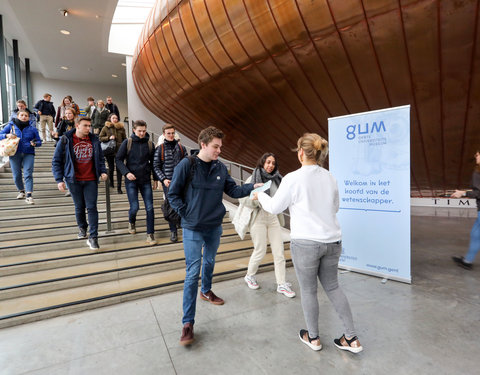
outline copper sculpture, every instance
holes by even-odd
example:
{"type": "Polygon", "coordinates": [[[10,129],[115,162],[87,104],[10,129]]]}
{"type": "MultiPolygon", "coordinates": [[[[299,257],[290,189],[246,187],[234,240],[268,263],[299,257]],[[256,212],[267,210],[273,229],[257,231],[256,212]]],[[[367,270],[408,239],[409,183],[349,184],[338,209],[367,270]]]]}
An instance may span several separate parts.
{"type": "Polygon", "coordinates": [[[407,104],[411,104],[412,194],[430,196],[468,183],[472,170],[471,155],[480,144],[480,57],[479,0],[158,0],[142,32],[133,61],[133,75],[136,89],[144,104],[157,116],[176,125],[185,136],[196,139],[199,130],[213,123],[227,134],[223,157],[251,166],[264,151],[277,153],[283,173],[298,167],[295,158],[290,152],[298,136],[307,131],[313,131],[327,137],[327,117],[407,104]]]}

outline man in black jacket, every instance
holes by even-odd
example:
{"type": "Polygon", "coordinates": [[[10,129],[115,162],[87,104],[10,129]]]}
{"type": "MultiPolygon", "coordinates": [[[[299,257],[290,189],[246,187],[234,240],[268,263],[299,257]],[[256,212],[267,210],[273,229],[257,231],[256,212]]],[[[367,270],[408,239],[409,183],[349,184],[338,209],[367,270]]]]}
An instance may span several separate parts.
{"type": "Polygon", "coordinates": [[[116,166],[125,177],[125,186],[130,206],[129,215],[129,231],[132,235],[136,233],[135,223],[137,213],[139,209],[138,192],[140,191],[145,205],[147,220],[147,243],[150,245],[155,245],[156,241],[154,237],[154,219],[153,196],[151,177],[152,173],[154,178],[153,187],[156,190],[158,179],[153,172],[154,147],[147,131],[147,124],[142,120],[138,120],[133,123],[133,134],[122,143],[116,155],[116,166]]]}
{"type": "Polygon", "coordinates": [[[112,113],[116,114],[120,122],[120,116],[118,106],[114,103],[112,101],[112,97],[108,96],[107,95],[106,102],[106,108],[112,113]]]}
{"type": "MultiPolygon", "coordinates": [[[[171,124],[165,124],[162,129],[164,138],[164,142],[156,148],[154,158],[154,170],[157,177],[162,183],[165,199],[167,199],[168,190],[173,176],[173,172],[176,165],[179,164],[182,159],[187,156],[186,148],[175,139],[175,127],[171,124]]],[[[171,234],[170,237],[171,242],[177,242],[178,238],[176,224],[170,221],[169,222],[169,226],[171,234]]]]}
{"type": "Polygon", "coordinates": [[[53,131],[53,119],[55,118],[56,112],[53,103],[51,100],[52,95],[46,92],[43,97],[44,99],[37,102],[34,107],[37,111],[39,116],[39,120],[40,128],[42,136],[42,141],[47,142],[46,125],[48,128],[49,134],[48,136],[49,140],[52,140],[51,135],[53,131]]]}

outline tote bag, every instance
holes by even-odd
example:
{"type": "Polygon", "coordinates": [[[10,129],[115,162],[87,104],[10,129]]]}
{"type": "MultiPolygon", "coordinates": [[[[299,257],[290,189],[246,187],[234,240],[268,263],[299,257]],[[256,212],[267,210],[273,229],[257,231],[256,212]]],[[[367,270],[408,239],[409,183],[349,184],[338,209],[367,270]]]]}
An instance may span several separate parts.
{"type": "MultiPolygon", "coordinates": [[[[20,137],[16,137],[14,138],[6,138],[0,141],[0,156],[14,156],[17,151],[18,145],[20,141],[20,137]]],[[[12,125],[11,131],[10,134],[15,134],[14,126],[12,125]]]]}

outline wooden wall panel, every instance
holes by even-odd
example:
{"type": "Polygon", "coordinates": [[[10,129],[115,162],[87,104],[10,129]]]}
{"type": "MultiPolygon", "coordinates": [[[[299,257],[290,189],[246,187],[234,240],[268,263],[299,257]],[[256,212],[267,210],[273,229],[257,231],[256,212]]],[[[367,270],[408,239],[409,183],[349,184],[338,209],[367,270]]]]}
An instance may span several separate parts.
{"type": "Polygon", "coordinates": [[[472,169],[472,154],[480,145],[480,59],[479,0],[450,1],[441,0],[158,0],[142,33],[134,55],[133,74],[135,86],[144,104],[159,117],[174,124],[188,137],[196,139],[199,131],[212,124],[222,129],[226,134],[223,157],[253,166],[260,155],[267,151],[277,153],[283,174],[298,167],[295,155],[290,152],[300,135],[308,131],[328,137],[328,117],[408,104],[412,106],[411,127],[412,195],[442,195],[446,190],[468,185],[472,169]]]}

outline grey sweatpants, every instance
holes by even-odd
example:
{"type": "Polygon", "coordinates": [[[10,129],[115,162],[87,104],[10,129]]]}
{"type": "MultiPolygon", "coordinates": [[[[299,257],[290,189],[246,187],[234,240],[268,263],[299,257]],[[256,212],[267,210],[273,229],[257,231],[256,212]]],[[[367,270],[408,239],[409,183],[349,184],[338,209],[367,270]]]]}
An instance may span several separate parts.
{"type": "Polygon", "coordinates": [[[318,323],[319,307],[317,296],[317,277],[343,323],[345,328],[345,335],[348,337],[356,336],[351,310],[348,302],[338,283],[338,263],[341,252],[341,243],[325,243],[309,240],[291,239],[291,252],[295,270],[300,287],[301,295],[301,301],[308,332],[312,339],[319,335],[318,323]]]}

